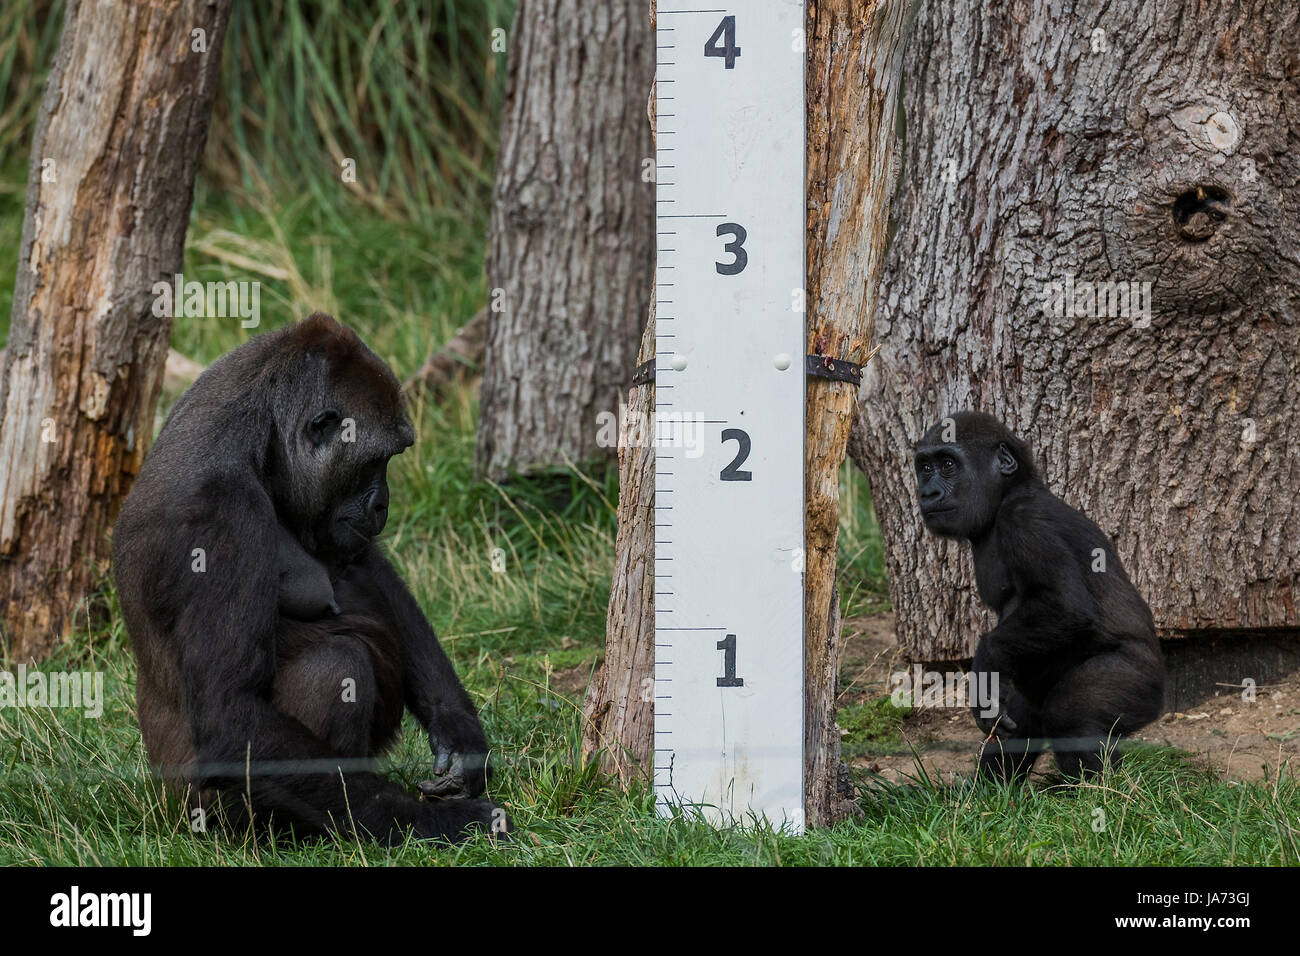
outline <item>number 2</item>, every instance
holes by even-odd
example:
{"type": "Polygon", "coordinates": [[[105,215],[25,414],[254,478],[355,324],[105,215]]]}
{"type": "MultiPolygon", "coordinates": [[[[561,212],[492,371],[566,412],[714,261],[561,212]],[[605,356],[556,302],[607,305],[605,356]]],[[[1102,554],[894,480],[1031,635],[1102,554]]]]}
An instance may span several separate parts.
{"type": "Polygon", "coordinates": [[[720,481],[752,481],[752,472],[739,470],[739,466],[744,463],[750,454],[751,446],[750,436],[744,431],[740,429],[729,428],[722,431],[721,438],[723,443],[735,439],[739,445],[739,450],[734,460],[720,472],[720,481]]]}

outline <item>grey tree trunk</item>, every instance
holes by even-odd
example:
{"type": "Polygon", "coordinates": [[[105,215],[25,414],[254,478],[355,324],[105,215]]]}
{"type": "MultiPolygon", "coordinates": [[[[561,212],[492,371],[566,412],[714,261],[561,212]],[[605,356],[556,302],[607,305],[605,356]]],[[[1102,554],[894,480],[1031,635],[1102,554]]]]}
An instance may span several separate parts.
{"type": "Polygon", "coordinates": [[[598,444],[600,412],[618,413],[620,399],[632,373],[648,306],[654,247],[653,152],[643,109],[655,62],[645,0],[520,0],[510,42],[508,83],[490,229],[487,272],[491,295],[476,452],[478,469],[490,477],[611,455],[615,450],[598,444]]]}
{"type": "MultiPolygon", "coordinates": [[[[908,0],[887,0],[865,15],[855,0],[827,0],[807,6],[807,320],[809,353],[856,363],[865,362],[884,251],[893,173],[892,154],[908,0]]],[[[850,812],[851,804],[840,790],[840,735],[834,719],[838,680],[840,626],[834,585],[838,526],[838,478],[853,415],[855,391],[848,383],[813,378],[808,385],[806,455],[805,807],[810,824],[824,825],[850,812]]],[[[649,774],[652,751],[654,631],[652,577],[647,564],[653,557],[653,447],[631,447],[621,451],[619,522],[615,576],[608,613],[606,663],[587,692],[584,750],[604,750],[605,767],[626,779],[649,774]]],[[[633,411],[653,412],[653,384],[633,390],[633,411]]],[[[653,322],[642,345],[642,358],[654,356],[653,322]]]]}
{"type": "Polygon", "coordinates": [[[71,625],[71,615],[108,551],[104,536],[149,446],[168,345],[170,320],[153,316],[151,286],[181,270],[184,239],[218,75],[230,0],[192,0],[163,4],[95,4],[69,0],[61,41],[48,78],[32,151],[18,273],[0,392],[0,605],[12,660],[43,657],[71,625]]]}
{"type": "Polygon", "coordinates": [[[1034,446],[1052,490],[1093,518],[1108,533],[1163,630],[1300,627],[1300,483],[1298,373],[1300,369],[1300,224],[1300,22],[1292,0],[1259,0],[1223,5],[1174,0],[1119,5],[1090,0],[1008,3],[925,3],[906,62],[907,151],[877,330],[883,349],[865,379],[851,453],[870,479],[884,541],[900,642],[914,660],[966,658],[993,619],[979,608],[968,548],[926,536],[918,516],[909,450],[925,426],[954,411],[972,407],[997,414],[1034,446]],[[1084,284],[1114,282],[1120,291],[1084,284]]]}

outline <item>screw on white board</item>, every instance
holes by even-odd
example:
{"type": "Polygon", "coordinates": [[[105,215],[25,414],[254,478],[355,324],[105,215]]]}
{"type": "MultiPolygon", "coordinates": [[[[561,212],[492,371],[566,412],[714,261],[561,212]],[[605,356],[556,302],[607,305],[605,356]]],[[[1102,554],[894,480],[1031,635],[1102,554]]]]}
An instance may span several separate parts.
{"type": "Polygon", "coordinates": [[[747,0],[727,8],[693,9],[664,3],[657,13],[657,252],[656,329],[662,356],[656,364],[655,605],[655,787],[661,813],[696,809],[711,823],[744,825],[762,819],[800,833],[803,829],[803,574],[796,557],[804,546],[804,376],[788,371],[806,351],[803,313],[792,307],[804,290],[804,104],[803,3],[799,0],[747,0]]]}

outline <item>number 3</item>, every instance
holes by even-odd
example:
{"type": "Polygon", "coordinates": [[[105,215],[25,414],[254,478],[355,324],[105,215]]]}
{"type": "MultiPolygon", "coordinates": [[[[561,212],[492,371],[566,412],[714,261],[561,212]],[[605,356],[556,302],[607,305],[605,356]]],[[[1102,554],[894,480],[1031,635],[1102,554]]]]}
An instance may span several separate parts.
{"type": "Polygon", "coordinates": [[[737,275],[746,268],[748,260],[747,252],[743,249],[743,245],[747,238],[747,231],[737,223],[724,223],[717,226],[716,234],[719,238],[730,234],[735,237],[732,241],[725,244],[724,251],[731,253],[734,257],[730,264],[715,263],[716,271],[722,275],[737,275]]]}

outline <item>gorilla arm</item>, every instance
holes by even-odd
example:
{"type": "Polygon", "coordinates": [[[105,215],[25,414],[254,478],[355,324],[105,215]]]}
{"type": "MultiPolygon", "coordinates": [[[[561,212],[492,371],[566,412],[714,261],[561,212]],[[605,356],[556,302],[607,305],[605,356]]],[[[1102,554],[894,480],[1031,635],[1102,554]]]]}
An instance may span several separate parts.
{"type": "Polygon", "coordinates": [[[228,480],[208,502],[203,521],[177,537],[206,543],[207,569],[188,595],[174,627],[181,682],[198,764],[196,783],[248,795],[256,812],[309,831],[358,830],[390,843],[401,841],[409,828],[421,837],[457,838],[474,821],[482,822],[491,809],[466,801],[459,804],[422,802],[373,772],[342,772],[330,747],[298,721],[275,708],[271,699],[276,670],[278,556],[275,513],[259,482],[228,480]]]}
{"type": "Polygon", "coordinates": [[[387,596],[393,628],[402,649],[406,704],[427,732],[434,759],[434,773],[441,778],[438,782],[420,786],[427,794],[446,796],[476,796],[484,792],[491,774],[487,740],[472,700],[464,689],[428,621],[403,581],[387,559],[375,547],[367,553],[363,566],[377,589],[387,596]]]}
{"type": "MultiPolygon", "coordinates": [[[[998,625],[981,638],[982,657],[989,668],[1002,674],[1031,699],[1040,699],[1059,675],[1083,658],[1095,653],[1101,610],[1084,577],[1088,572],[1079,551],[1080,542],[1066,542],[1061,522],[1046,512],[1051,503],[1038,496],[1051,493],[1037,488],[1037,493],[1000,510],[996,531],[996,567],[1009,587],[1010,595],[1000,608],[998,625]]],[[[977,576],[983,563],[977,557],[977,576]]]]}

